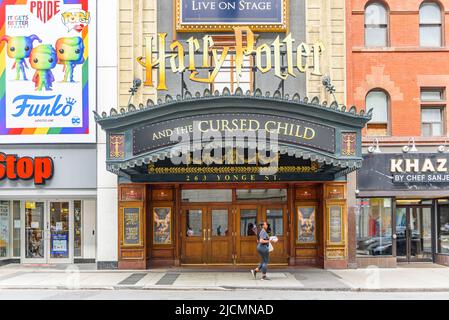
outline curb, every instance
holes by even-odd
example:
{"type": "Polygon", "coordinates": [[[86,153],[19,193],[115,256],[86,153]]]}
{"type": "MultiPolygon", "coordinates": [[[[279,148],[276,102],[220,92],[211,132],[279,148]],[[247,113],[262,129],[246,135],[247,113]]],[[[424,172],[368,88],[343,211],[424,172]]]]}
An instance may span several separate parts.
{"type": "Polygon", "coordinates": [[[56,290],[65,291],[76,290],[83,291],[94,290],[98,291],[107,290],[111,291],[116,290],[131,290],[154,291],[226,291],[249,290],[289,291],[338,292],[369,292],[398,293],[402,292],[406,293],[415,292],[419,292],[423,293],[428,292],[447,292],[449,295],[449,288],[351,288],[347,287],[333,288],[287,287],[281,287],[239,286],[219,286],[215,287],[175,286],[147,286],[112,285],[114,286],[95,286],[71,288],[63,286],[4,286],[0,287],[0,291],[3,290],[56,290]]]}

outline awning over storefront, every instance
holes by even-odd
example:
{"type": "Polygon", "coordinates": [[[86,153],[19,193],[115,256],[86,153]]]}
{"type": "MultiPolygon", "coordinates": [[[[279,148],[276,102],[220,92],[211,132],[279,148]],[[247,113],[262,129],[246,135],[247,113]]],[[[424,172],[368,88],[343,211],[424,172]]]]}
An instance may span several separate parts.
{"type": "Polygon", "coordinates": [[[255,167],[247,164],[230,166],[223,165],[189,164],[174,165],[170,160],[173,156],[174,148],[182,149],[187,144],[171,140],[175,134],[180,139],[187,136],[192,140],[189,152],[194,152],[204,147],[204,143],[196,144],[195,129],[209,137],[213,131],[225,135],[234,130],[258,132],[273,132],[277,133],[280,171],[283,175],[282,180],[331,180],[360,168],[362,163],[361,146],[361,130],[371,118],[371,113],[362,111],[358,114],[353,106],[349,110],[334,103],[329,105],[314,98],[310,100],[306,97],[302,99],[297,93],[291,98],[283,96],[277,90],[273,95],[266,93],[264,97],[259,89],[253,94],[244,94],[239,88],[234,95],[227,88],[221,94],[207,90],[202,94],[196,93],[193,97],[188,91],[183,98],[166,96],[164,100],[159,99],[157,104],[150,100],[144,105],[123,107],[119,110],[111,109],[110,114],[95,115],[95,119],[107,133],[107,170],[126,177],[135,182],[152,181],[184,181],[182,175],[192,173],[198,174],[231,173],[239,174],[255,172],[255,167]]]}

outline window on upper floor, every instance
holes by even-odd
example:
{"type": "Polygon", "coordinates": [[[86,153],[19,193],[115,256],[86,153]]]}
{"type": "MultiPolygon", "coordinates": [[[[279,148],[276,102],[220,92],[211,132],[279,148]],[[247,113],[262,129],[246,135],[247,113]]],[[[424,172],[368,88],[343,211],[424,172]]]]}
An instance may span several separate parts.
{"type": "Polygon", "coordinates": [[[440,6],[434,2],[424,2],[421,6],[419,11],[420,25],[420,47],[442,47],[442,15],[440,6]]]}
{"type": "MultiPolygon", "coordinates": [[[[220,70],[211,86],[212,91],[218,90],[221,93],[226,86],[234,94],[236,90],[239,86],[245,94],[248,90],[253,92],[253,74],[252,69],[254,61],[253,56],[244,56],[243,60],[241,77],[237,77],[235,48],[236,44],[234,35],[224,34],[217,34],[212,36],[214,47],[218,51],[218,55],[221,56],[222,52],[221,50],[225,47],[229,47],[230,50],[220,70]]],[[[246,45],[246,38],[243,36],[243,44],[246,45]]],[[[213,65],[213,62],[212,56],[210,56],[211,61],[213,65]]]]}
{"type": "Polygon", "coordinates": [[[387,10],[383,4],[376,2],[368,5],[365,10],[365,47],[384,47],[388,46],[388,14],[387,10]]]}
{"type": "Polygon", "coordinates": [[[445,99],[444,89],[442,88],[423,88],[422,87],[420,97],[421,95],[421,101],[426,102],[433,102],[444,101],[445,99]]]}
{"type": "Polygon", "coordinates": [[[389,97],[387,93],[382,90],[377,89],[369,92],[366,97],[366,110],[373,109],[372,118],[367,125],[367,136],[385,136],[389,135],[389,97]]]}
{"type": "Polygon", "coordinates": [[[440,107],[421,107],[421,120],[422,136],[429,137],[437,137],[443,135],[443,109],[440,107]]]}
{"type": "Polygon", "coordinates": [[[421,88],[420,96],[421,104],[421,130],[422,136],[429,137],[436,137],[444,135],[445,129],[444,121],[445,99],[445,88],[421,88]]]}
{"type": "MultiPolygon", "coordinates": [[[[252,64],[252,58],[245,56],[243,61],[242,74],[240,78],[237,75],[235,60],[235,54],[229,54],[224,63],[222,68],[218,74],[212,86],[213,91],[217,90],[221,93],[225,87],[229,88],[233,94],[239,86],[245,94],[248,90],[252,92],[252,74],[251,70],[252,64]]],[[[218,54],[221,55],[221,52],[218,54]]]]}

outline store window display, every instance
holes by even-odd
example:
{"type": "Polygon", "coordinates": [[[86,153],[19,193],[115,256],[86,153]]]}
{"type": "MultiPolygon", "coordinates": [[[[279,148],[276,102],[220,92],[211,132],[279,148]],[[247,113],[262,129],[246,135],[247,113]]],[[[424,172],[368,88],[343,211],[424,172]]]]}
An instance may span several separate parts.
{"type": "Polygon", "coordinates": [[[357,254],[363,256],[392,255],[392,198],[363,198],[358,200],[358,206],[356,231],[357,235],[357,254]]]}
{"type": "Polygon", "coordinates": [[[449,254],[449,206],[445,205],[445,206],[439,206],[438,225],[438,252],[442,254],[449,254]]]}
{"type": "Polygon", "coordinates": [[[0,259],[7,258],[9,257],[9,249],[10,229],[9,223],[10,211],[10,205],[9,201],[0,201],[0,259]]]}

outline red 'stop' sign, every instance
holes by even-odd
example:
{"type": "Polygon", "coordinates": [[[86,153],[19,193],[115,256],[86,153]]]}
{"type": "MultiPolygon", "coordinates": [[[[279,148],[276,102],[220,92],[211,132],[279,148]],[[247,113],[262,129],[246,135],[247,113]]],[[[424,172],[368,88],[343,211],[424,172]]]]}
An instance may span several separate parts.
{"type": "Polygon", "coordinates": [[[37,185],[43,185],[47,180],[52,178],[54,171],[54,164],[52,158],[48,157],[37,157],[33,158],[29,157],[17,157],[17,155],[7,155],[0,152],[0,181],[5,179],[14,180],[29,180],[34,179],[34,183],[37,185]]]}

